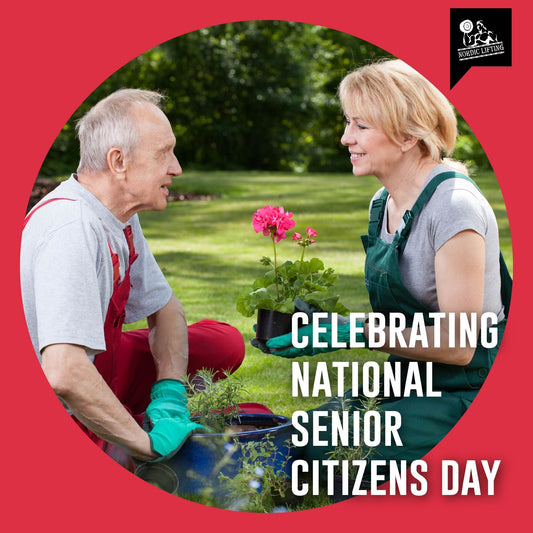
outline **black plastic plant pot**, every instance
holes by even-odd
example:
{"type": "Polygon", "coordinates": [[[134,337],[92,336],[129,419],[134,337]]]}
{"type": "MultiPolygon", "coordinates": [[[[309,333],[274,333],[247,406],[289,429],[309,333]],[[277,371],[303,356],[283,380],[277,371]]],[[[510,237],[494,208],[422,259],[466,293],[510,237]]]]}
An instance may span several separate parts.
{"type": "Polygon", "coordinates": [[[240,470],[240,465],[246,443],[267,438],[274,444],[275,452],[268,458],[268,466],[290,478],[292,461],[290,441],[292,432],[291,419],[280,415],[242,413],[233,422],[236,427],[241,426],[235,433],[193,433],[175,456],[163,463],[145,463],[135,471],[136,475],[163,488],[157,471],[152,474],[151,470],[165,467],[171,471],[179,481],[176,485],[176,490],[170,491],[179,496],[193,499],[207,496],[212,499],[223,504],[228,503],[228,483],[218,475],[222,474],[232,480],[240,470]]]}
{"type": "Polygon", "coordinates": [[[265,342],[269,339],[292,332],[292,314],[271,310],[259,309],[257,314],[256,337],[261,341],[265,342]]]}

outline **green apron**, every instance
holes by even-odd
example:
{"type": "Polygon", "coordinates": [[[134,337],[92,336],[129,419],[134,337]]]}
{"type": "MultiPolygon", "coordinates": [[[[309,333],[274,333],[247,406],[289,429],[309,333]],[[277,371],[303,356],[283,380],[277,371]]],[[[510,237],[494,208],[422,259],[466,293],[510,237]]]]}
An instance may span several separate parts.
{"type": "MultiPolygon", "coordinates": [[[[399,432],[403,446],[390,446],[380,445],[374,448],[370,459],[411,461],[421,458],[439,442],[455,425],[471,404],[489,372],[501,342],[505,326],[505,320],[498,324],[498,342],[496,347],[488,349],[478,344],[471,362],[466,366],[449,365],[438,363],[433,364],[433,390],[441,391],[441,397],[415,396],[382,398],[379,406],[382,411],[395,411],[401,413],[402,423],[399,432]]],[[[431,311],[414,297],[403,284],[398,261],[407,241],[413,221],[440,183],[447,179],[459,177],[472,181],[464,175],[453,172],[445,172],[434,177],[422,191],[412,209],[403,215],[404,226],[396,234],[392,243],[387,243],[379,238],[388,194],[386,190],[371,206],[368,235],[363,235],[362,240],[366,252],[365,281],[373,311],[387,315],[392,312],[404,314],[408,325],[412,322],[414,313],[424,313],[426,325],[433,324],[427,314],[431,311]]],[[[343,410],[362,409],[360,397],[353,398],[351,390],[346,392],[342,404],[339,398],[333,399],[316,410],[343,410]]],[[[507,317],[510,300],[512,280],[500,253],[500,270],[502,282],[502,299],[507,317]]],[[[314,447],[310,444],[303,453],[307,460],[328,458],[331,447],[314,447]]],[[[410,359],[391,355],[388,361],[398,361],[402,364],[404,377],[410,359]]],[[[423,382],[425,379],[425,363],[418,363],[423,382]]]]}

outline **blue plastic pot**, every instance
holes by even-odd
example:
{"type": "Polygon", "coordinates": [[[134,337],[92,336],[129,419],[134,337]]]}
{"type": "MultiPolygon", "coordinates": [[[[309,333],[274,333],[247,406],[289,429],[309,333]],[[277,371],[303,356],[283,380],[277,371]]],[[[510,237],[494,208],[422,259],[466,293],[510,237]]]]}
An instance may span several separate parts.
{"type": "Polygon", "coordinates": [[[191,436],[176,455],[164,463],[146,463],[136,470],[136,475],[149,482],[154,484],[167,491],[185,497],[209,493],[210,496],[222,501],[227,497],[227,484],[218,478],[220,472],[232,479],[239,471],[239,460],[243,457],[240,445],[253,441],[258,441],[268,436],[276,451],[269,459],[268,464],[278,473],[282,473],[290,477],[291,461],[286,458],[290,456],[290,444],[292,425],[290,418],[271,414],[253,414],[243,413],[233,423],[246,427],[245,431],[227,434],[221,433],[196,433],[191,436]],[[260,429],[249,429],[250,425],[260,429]],[[155,465],[165,465],[163,469],[155,465]]]}

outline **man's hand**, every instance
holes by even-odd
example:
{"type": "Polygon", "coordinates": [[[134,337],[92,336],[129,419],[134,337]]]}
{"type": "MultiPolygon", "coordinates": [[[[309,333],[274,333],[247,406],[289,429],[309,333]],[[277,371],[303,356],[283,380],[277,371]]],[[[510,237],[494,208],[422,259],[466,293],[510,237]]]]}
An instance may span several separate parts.
{"type": "Polygon", "coordinates": [[[157,382],[152,386],[151,401],[146,410],[143,426],[148,433],[153,451],[159,456],[154,462],[164,461],[172,457],[181,447],[193,431],[197,429],[205,429],[201,425],[191,421],[187,405],[187,398],[184,384],[177,380],[165,379],[157,382]]]}
{"type": "Polygon", "coordinates": [[[151,442],[152,450],[159,456],[151,462],[161,462],[169,459],[177,453],[194,430],[202,427],[201,425],[194,423],[189,420],[184,420],[176,418],[160,419],[148,433],[151,442]]]}

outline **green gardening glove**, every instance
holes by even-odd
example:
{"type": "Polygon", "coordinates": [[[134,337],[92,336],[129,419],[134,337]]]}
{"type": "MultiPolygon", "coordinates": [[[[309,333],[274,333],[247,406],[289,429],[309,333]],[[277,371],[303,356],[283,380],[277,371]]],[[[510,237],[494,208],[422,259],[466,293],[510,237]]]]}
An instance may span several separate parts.
{"type": "Polygon", "coordinates": [[[187,397],[185,385],[181,381],[173,379],[163,379],[154,383],[151,390],[150,398],[150,402],[144,415],[148,416],[152,423],[164,418],[171,418],[183,415],[189,416],[187,405],[187,397]]]}
{"type": "MultiPolygon", "coordinates": [[[[304,312],[310,317],[310,321],[312,321],[313,313],[319,312],[324,314],[323,310],[299,298],[295,298],[294,303],[295,307],[294,312],[304,312]]],[[[263,352],[269,354],[273,353],[271,350],[271,345],[262,341],[257,338],[252,338],[250,342],[251,345],[259,349],[263,352]]],[[[340,315],[338,315],[337,320],[339,324],[346,324],[350,321],[348,318],[340,315]]],[[[323,324],[331,323],[331,313],[327,313],[327,317],[321,319],[320,323],[323,324]]],[[[282,346],[292,346],[292,342],[289,337],[288,343],[282,346]]],[[[281,336],[282,342],[287,342],[285,336],[281,336]]],[[[253,327],[254,333],[256,330],[256,324],[253,327]]],[[[275,353],[275,355],[280,355],[280,353],[275,353]]],[[[295,357],[298,355],[294,355],[291,357],[295,357]]]]}
{"type": "MultiPolygon", "coordinates": [[[[299,328],[299,341],[304,335],[308,336],[308,345],[303,348],[297,348],[292,346],[292,335],[288,334],[271,339],[267,341],[266,345],[258,346],[264,352],[283,357],[290,358],[313,355],[334,351],[342,348],[332,347],[331,318],[331,312],[319,320],[321,329],[326,328],[326,331],[319,333],[319,341],[327,343],[327,347],[321,348],[313,348],[312,343],[312,334],[313,328],[312,324],[299,328]]],[[[350,329],[349,318],[339,315],[337,317],[338,328],[337,339],[340,342],[346,342],[349,347],[350,339],[350,329]]],[[[304,312],[308,315],[312,322],[314,312],[325,313],[321,309],[297,297],[294,302],[295,304],[295,311],[304,312]]],[[[362,333],[356,332],[356,341],[367,345],[366,339],[362,333]]],[[[359,320],[356,324],[357,328],[362,328],[363,324],[359,320]]]]}
{"type": "Polygon", "coordinates": [[[150,398],[151,400],[146,410],[143,425],[150,438],[152,450],[160,456],[153,462],[158,462],[166,460],[173,456],[181,447],[190,434],[197,429],[205,429],[201,425],[191,421],[187,405],[187,398],[184,384],[177,380],[165,379],[156,382],[152,387],[150,398]]]}
{"type": "MultiPolygon", "coordinates": [[[[271,354],[287,358],[293,358],[303,356],[312,356],[321,353],[331,352],[343,348],[337,347],[332,347],[332,327],[331,323],[323,323],[320,327],[320,332],[318,336],[319,342],[328,344],[324,347],[312,347],[313,331],[313,325],[308,325],[298,329],[298,340],[301,341],[305,335],[308,337],[308,341],[307,346],[300,348],[293,347],[291,333],[277,337],[268,340],[266,344],[271,354]]],[[[348,348],[350,345],[350,323],[338,324],[336,339],[339,342],[345,342],[348,348]]],[[[357,332],[355,341],[366,344],[366,339],[362,332],[357,332]]],[[[357,328],[363,328],[363,322],[356,322],[357,328]]]]}

